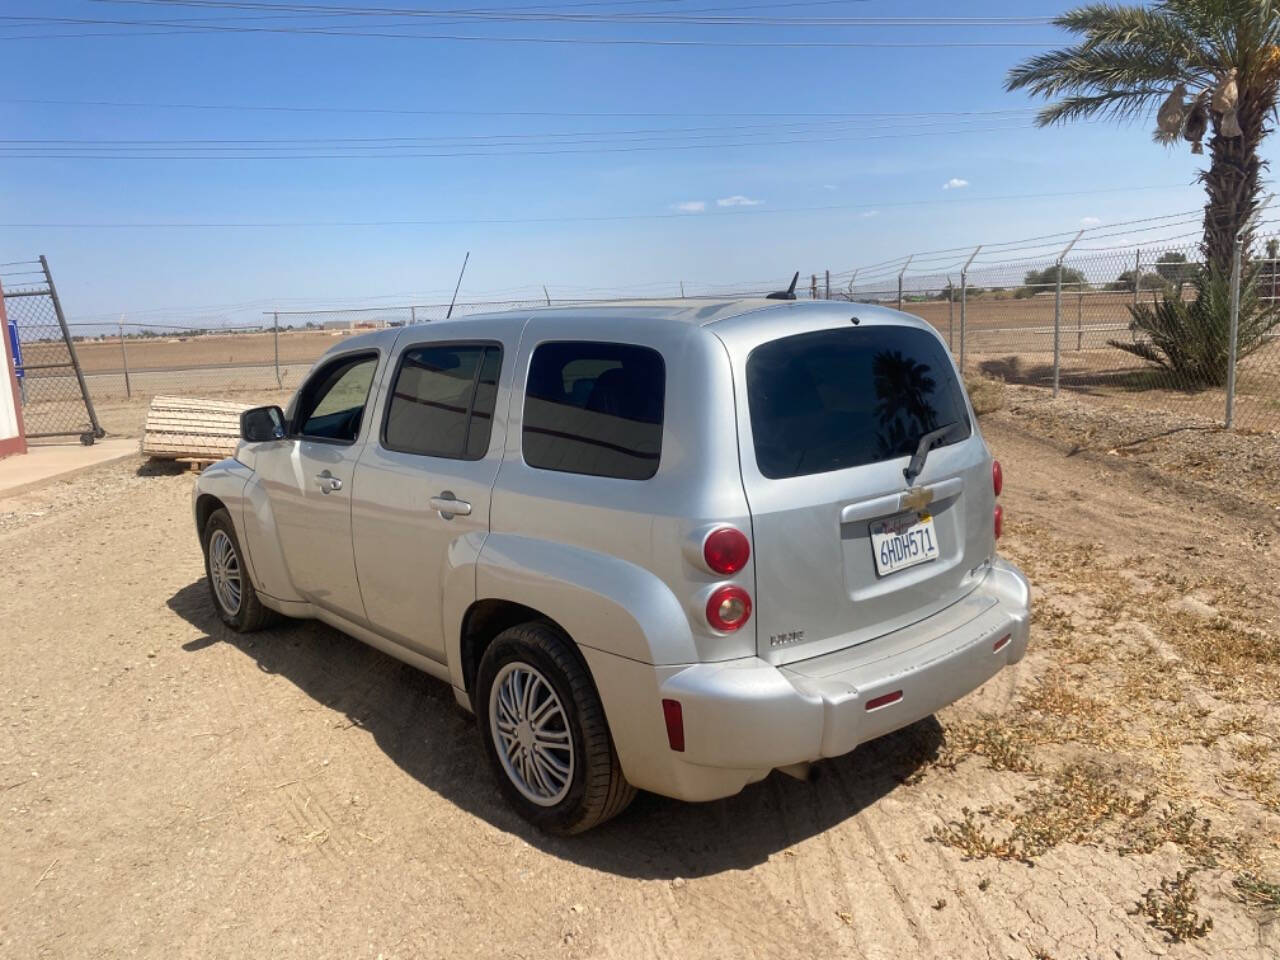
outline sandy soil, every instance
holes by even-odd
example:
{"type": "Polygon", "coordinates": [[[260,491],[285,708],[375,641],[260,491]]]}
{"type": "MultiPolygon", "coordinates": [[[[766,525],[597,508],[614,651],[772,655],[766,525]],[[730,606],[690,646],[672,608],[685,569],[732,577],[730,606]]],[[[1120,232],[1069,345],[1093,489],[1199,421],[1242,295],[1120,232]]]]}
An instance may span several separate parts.
{"type": "Polygon", "coordinates": [[[5,572],[0,690],[0,956],[690,957],[1274,957],[1279,953],[1280,810],[1276,748],[1280,733],[1280,556],[1275,505],[1164,462],[1154,440],[1125,457],[1056,437],[1047,413],[1016,397],[983,423],[1006,472],[1007,552],[1032,574],[1038,595],[1030,657],[940,716],[826,764],[814,785],[776,775],[729,800],[693,806],[643,794],[621,818],[582,837],[555,840],[532,831],[506,809],[478,755],[478,737],[443,685],[325,627],[301,622],[246,638],[225,632],[211,610],[189,513],[190,477],[126,462],[0,503],[0,566],[5,572]]]}

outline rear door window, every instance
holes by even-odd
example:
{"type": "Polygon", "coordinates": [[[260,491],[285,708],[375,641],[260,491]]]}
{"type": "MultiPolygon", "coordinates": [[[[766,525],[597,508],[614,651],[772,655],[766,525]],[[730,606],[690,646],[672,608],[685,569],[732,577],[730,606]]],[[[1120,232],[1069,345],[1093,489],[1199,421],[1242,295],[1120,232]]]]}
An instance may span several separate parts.
{"type": "Polygon", "coordinates": [[[757,463],[763,477],[778,479],[822,473],[913,455],[923,434],[959,422],[947,443],[961,442],[972,433],[964,397],[945,349],[929,332],[906,326],[854,326],[784,337],[755,348],[747,360],[748,401],[757,463]]]}
{"type": "Polygon", "coordinates": [[[650,348],[626,344],[591,342],[555,342],[538,345],[531,358],[526,391],[522,441],[524,459],[529,466],[541,469],[634,480],[646,480],[656,473],[661,456],[665,387],[665,367],[661,354],[650,348]]]}
{"type": "Polygon", "coordinates": [[[408,347],[402,354],[390,394],[383,433],[383,447],[402,453],[470,460],[482,459],[487,451],[492,427],[501,357],[501,347],[489,344],[448,344],[408,347]]]}

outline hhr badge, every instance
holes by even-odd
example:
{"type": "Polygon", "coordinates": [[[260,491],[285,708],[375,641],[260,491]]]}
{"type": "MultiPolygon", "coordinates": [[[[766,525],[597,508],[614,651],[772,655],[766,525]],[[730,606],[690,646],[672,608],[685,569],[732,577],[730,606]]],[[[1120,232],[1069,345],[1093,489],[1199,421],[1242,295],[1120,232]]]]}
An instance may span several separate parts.
{"type": "Polygon", "coordinates": [[[798,631],[784,632],[770,636],[770,645],[774,647],[793,643],[803,641],[805,637],[805,631],[800,630],[798,631]]]}

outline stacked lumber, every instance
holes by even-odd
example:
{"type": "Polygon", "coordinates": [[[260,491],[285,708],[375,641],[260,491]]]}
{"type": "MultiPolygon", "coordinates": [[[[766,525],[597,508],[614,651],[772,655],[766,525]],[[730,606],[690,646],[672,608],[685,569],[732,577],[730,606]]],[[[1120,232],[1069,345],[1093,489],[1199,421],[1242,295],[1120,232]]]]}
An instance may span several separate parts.
{"type": "Polygon", "coordinates": [[[240,414],[253,404],[192,398],[157,396],[152,399],[145,424],[141,448],[143,454],[156,458],[181,460],[196,463],[212,462],[233,455],[240,437],[240,414]]]}

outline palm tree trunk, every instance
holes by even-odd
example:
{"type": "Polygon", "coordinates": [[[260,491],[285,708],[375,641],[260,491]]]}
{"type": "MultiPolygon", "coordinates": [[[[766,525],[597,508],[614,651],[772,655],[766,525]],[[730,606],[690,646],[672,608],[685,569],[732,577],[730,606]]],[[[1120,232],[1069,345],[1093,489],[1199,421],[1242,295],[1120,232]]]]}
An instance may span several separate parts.
{"type": "MultiPolygon", "coordinates": [[[[1208,195],[1205,214],[1202,250],[1207,264],[1214,273],[1227,274],[1231,271],[1235,236],[1254,213],[1258,203],[1262,163],[1258,155],[1258,147],[1264,134],[1264,110],[1243,95],[1237,112],[1243,136],[1228,139],[1221,134],[1216,116],[1213,125],[1213,136],[1209,144],[1211,160],[1209,169],[1199,175],[1208,195]]],[[[1246,251],[1251,238],[1246,235],[1246,251]]]]}

